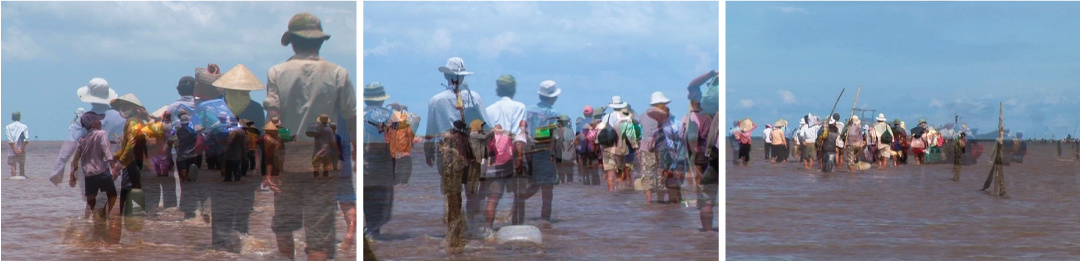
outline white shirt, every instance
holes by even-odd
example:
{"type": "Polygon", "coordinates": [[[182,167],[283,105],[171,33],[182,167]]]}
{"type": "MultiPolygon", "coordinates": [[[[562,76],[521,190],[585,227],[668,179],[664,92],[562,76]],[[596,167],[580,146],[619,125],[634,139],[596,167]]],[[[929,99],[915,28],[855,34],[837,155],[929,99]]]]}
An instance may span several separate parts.
{"type": "Polygon", "coordinates": [[[525,120],[526,114],[526,107],[523,103],[513,100],[509,97],[501,97],[501,99],[492,104],[485,109],[487,118],[489,121],[487,125],[492,128],[496,125],[501,125],[503,129],[508,131],[513,134],[516,134],[520,132],[520,121],[525,120]]]}
{"type": "Polygon", "coordinates": [[[803,126],[798,132],[799,137],[803,139],[805,143],[809,144],[816,143],[817,135],[823,125],[817,125],[815,126],[803,126]]]}
{"type": "Polygon", "coordinates": [[[772,140],[771,138],[771,134],[773,130],[773,128],[769,127],[771,128],[766,128],[763,130],[764,136],[763,134],[765,142],[771,144],[772,140]]]}
{"type": "Polygon", "coordinates": [[[29,134],[28,127],[24,124],[19,121],[16,121],[6,126],[6,132],[5,132],[9,142],[15,144],[16,147],[20,147],[25,143],[29,141],[29,134]]]}

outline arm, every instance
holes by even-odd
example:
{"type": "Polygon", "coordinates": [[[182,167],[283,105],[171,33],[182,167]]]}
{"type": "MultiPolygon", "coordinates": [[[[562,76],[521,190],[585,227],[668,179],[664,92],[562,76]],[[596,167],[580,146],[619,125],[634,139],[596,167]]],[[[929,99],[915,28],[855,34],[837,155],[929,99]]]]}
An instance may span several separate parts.
{"type": "Polygon", "coordinates": [[[689,93],[688,99],[693,100],[701,100],[701,93],[700,86],[705,83],[709,79],[718,75],[718,70],[712,70],[701,75],[694,79],[689,83],[687,88],[689,93]]]}
{"type": "Polygon", "coordinates": [[[429,101],[428,106],[428,118],[426,130],[427,139],[425,141],[423,145],[426,165],[433,166],[435,162],[436,146],[435,142],[438,136],[440,135],[438,130],[435,116],[437,115],[437,109],[438,103],[434,101],[429,101]]]}
{"type": "Polygon", "coordinates": [[[266,118],[271,119],[274,117],[279,117],[280,101],[279,88],[273,76],[276,74],[275,69],[271,68],[267,74],[267,91],[266,98],[263,103],[263,106],[266,111],[266,118]]]}
{"type": "Polygon", "coordinates": [[[135,135],[133,128],[133,124],[135,124],[133,120],[128,120],[124,128],[120,146],[121,146],[121,150],[116,153],[113,157],[117,159],[121,166],[126,166],[134,160],[133,153],[135,145],[135,135]]]}

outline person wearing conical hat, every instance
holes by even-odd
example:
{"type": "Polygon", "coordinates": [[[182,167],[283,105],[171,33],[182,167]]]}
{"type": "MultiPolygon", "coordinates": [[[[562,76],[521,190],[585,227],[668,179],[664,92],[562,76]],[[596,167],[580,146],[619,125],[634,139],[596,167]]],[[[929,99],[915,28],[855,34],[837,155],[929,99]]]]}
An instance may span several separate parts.
{"type": "Polygon", "coordinates": [[[223,75],[217,80],[213,82],[213,86],[220,88],[224,90],[224,95],[222,98],[233,114],[244,122],[248,121],[252,121],[255,126],[264,126],[266,119],[262,105],[252,100],[249,92],[265,90],[266,88],[263,84],[247,67],[242,64],[238,64],[223,75]]]}
{"type": "Polygon", "coordinates": [[[739,147],[738,158],[736,162],[741,159],[744,166],[748,165],[749,160],[750,158],[749,154],[751,149],[751,135],[753,131],[757,126],[750,118],[746,118],[738,123],[738,129],[735,134],[736,141],[739,147]]]}
{"type": "MultiPolygon", "coordinates": [[[[280,40],[281,46],[290,46],[294,54],[287,61],[273,66],[267,71],[266,98],[263,103],[267,118],[279,117],[280,123],[279,130],[303,130],[317,121],[320,114],[327,114],[327,120],[337,121],[348,138],[353,158],[350,162],[356,162],[357,118],[356,90],[346,69],[328,61],[319,56],[320,49],[331,37],[323,31],[320,19],[311,13],[298,13],[291,18],[280,40]]],[[[286,161],[281,170],[281,181],[275,184],[282,193],[275,194],[274,218],[272,226],[280,253],[293,259],[295,250],[293,234],[296,230],[303,229],[306,236],[306,250],[309,260],[324,260],[333,256],[336,250],[335,219],[337,186],[342,182],[348,182],[336,175],[313,177],[310,164],[286,161]]],[[[305,145],[286,146],[283,153],[291,155],[301,155],[305,145]]],[[[298,142],[310,142],[314,138],[304,135],[297,135],[298,142]]],[[[353,166],[343,166],[340,171],[345,172],[353,171],[353,166]]]]}

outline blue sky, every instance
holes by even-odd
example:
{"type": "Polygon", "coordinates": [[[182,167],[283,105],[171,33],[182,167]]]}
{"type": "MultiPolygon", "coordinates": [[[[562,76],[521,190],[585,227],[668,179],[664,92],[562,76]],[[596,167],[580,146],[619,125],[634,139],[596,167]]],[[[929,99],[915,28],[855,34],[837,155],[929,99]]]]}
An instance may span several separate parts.
{"type": "Polygon", "coordinates": [[[1006,127],[1036,138],[1075,134],[1080,118],[1080,37],[1079,2],[728,2],[726,10],[726,115],[729,119],[751,117],[762,125],[784,118],[797,125],[797,119],[808,112],[818,115],[828,113],[842,88],[848,88],[836,109],[846,118],[851,111],[857,87],[862,86],[858,107],[878,110],[891,120],[898,118],[907,122],[909,128],[922,117],[934,126],[952,122],[954,114],[962,116],[960,122],[984,132],[997,128],[998,102],[1004,102],[1006,127]]]}
{"type": "MultiPolygon", "coordinates": [[[[179,98],[174,87],[182,76],[193,76],[195,67],[205,67],[209,63],[216,63],[225,71],[238,64],[244,64],[265,83],[266,71],[272,66],[288,59],[292,54],[291,47],[280,46],[280,36],[286,31],[289,19],[298,12],[310,12],[321,18],[324,31],[333,37],[322,46],[323,58],[347,68],[353,81],[357,80],[357,2],[8,2],[1,2],[2,65],[0,113],[3,125],[10,123],[10,111],[19,110],[23,115],[23,122],[31,127],[31,133],[42,140],[58,140],[65,137],[67,127],[77,107],[91,107],[78,99],[75,92],[93,77],[104,77],[119,95],[134,92],[150,112],[179,98]]],[[[251,93],[253,100],[260,102],[265,99],[265,90],[251,93]]]]}
{"type": "Polygon", "coordinates": [[[662,91],[673,101],[670,105],[676,115],[684,116],[688,105],[686,87],[691,80],[705,72],[719,68],[719,2],[368,2],[363,4],[363,82],[359,86],[376,81],[382,83],[391,97],[388,101],[404,104],[426,120],[429,97],[445,89],[439,83],[446,83],[437,68],[444,65],[449,57],[463,57],[467,69],[476,73],[466,78],[472,89],[480,93],[485,107],[496,101],[495,81],[500,75],[509,74],[516,78],[519,85],[514,99],[531,106],[539,101],[536,92],[541,81],[554,79],[563,90],[554,108],[572,118],[580,117],[584,105],[600,106],[608,104],[614,95],[619,95],[639,112],[647,108],[652,91],[662,91]]]}

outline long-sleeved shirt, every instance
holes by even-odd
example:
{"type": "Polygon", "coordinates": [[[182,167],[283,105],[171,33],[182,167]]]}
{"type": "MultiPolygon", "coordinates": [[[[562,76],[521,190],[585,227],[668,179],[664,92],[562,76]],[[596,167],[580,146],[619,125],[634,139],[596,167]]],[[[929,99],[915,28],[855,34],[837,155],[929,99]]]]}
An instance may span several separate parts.
{"type": "Polygon", "coordinates": [[[6,126],[5,130],[6,135],[8,139],[9,143],[14,144],[15,147],[20,147],[29,141],[29,131],[27,126],[19,121],[16,121],[6,126]]]}
{"type": "MultiPolygon", "coordinates": [[[[302,56],[298,55],[291,57],[288,61],[271,67],[268,72],[267,93],[263,106],[267,111],[277,111],[280,117],[281,125],[290,130],[300,130],[314,123],[320,114],[327,114],[331,120],[338,119],[339,115],[346,121],[343,126],[349,135],[349,140],[353,141],[357,140],[355,132],[357,111],[355,89],[346,69],[316,56],[302,56]]],[[[309,140],[312,138],[298,135],[297,139],[309,140]]]]}
{"type": "MultiPolygon", "coordinates": [[[[455,107],[457,97],[454,93],[452,87],[447,89],[433,96],[428,103],[428,110],[426,134],[431,137],[424,145],[425,157],[429,159],[439,159],[437,152],[436,145],[441,134],[448,130],[453,128],[453,122],[461,118],[460,112],[455,107]]],[[[487,122],[480,95],[476,93],[463,88],[461,91],[463,102],[465,118],[462,122],[467,124],[476,119],[480,119],[487,122]]]]}
{"type": "Polygon", "coordinates": [[[72,162],[73,166],[77,165],[87,177],[101,174],[108,173],[110,169],[109,161],[114,159],[112,153],[110,153],[110,142],[107,138],[107,132],[99,129],[91,131],[79,139],[78,144],[74,153],[77,160],[72,162]]]}
{"type": "Polygon", "coordinates": [[[194,117],[194,111],[197,107],[194,96],[181,96],[178,100],[168,105],[167,110],[171,115],[170,122],[175,123],[179,122],[179,114],[180,110],[184,110],[189,116],[194,117]]]}
{"type": "Polygon", "coordinates": [[[135,160],[141,160],[146,153],[145,144],[145,139],[141,131],[143,128],[143,123],[139,120],[135,118],[129,118],[123,130],[123,135],[120,141],[120,150],[113,157],[124,166],[131,164],[135,160]]]}

